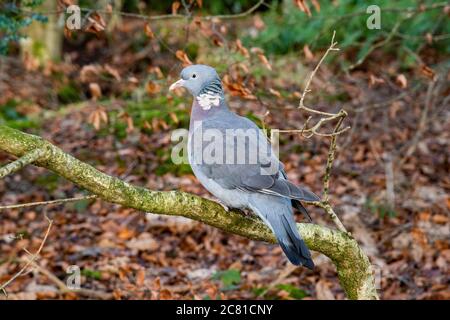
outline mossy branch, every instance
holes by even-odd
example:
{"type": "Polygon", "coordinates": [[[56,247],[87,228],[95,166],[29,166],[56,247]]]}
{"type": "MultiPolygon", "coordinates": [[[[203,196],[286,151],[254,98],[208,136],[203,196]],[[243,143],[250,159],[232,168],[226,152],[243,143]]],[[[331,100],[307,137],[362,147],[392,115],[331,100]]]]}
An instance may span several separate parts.
{"type": "MultiPolygon", "coordinates": [[[[257,218],[244,216],[238,212],[234,211],[226,212],[220,204],[188,193],[177,191],[162,192],[149,190],[141,187],[133,186],[117,178],[104,174],[93,167],[71,156],[49,142],[37,136],[24,133],[0,124],[0,149],[10,154],[20,157],[37,149],[45,150],[45,154],[38,159],[33,160],[33,164],[46,168],[98,196],[103,200],[139,210],[159,214],[182,216],[202,222],[230,233],[236,234],[250,239],[276,243],[274,236],[268,227],[257,218]]],[[[341,285],[350,299],[378,299],[371,265],[369,259],[363,252],[355,240],[345,233],[313,224],[298,223],[298,228],[300,233],[308,246],[312,250],[320,252],[330,258],[336,266],[341,285]]]]}

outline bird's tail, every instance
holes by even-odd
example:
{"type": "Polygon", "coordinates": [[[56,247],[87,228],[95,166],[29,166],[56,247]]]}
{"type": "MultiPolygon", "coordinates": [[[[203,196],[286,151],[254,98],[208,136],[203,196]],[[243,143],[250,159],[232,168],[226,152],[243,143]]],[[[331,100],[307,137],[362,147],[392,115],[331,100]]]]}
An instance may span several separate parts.
{"type": "Polygon", "coordinates": [[[312,270],[314,266],[309,249],[308,248],[298,232],[291,208],[286,206],[273,206],[273,201],[270,210],[265,206],[260,205],[252,206],[252,209],[270,226],[276,237],[278,242],[289,261],[295,265],[302,265],[312,270]]]}

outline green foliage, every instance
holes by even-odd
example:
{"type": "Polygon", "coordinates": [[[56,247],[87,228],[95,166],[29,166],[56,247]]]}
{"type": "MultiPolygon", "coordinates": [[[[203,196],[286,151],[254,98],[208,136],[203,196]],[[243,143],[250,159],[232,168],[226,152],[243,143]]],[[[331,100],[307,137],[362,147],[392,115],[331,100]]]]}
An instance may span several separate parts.
{"type": "Polygon", "coordinates": [[[22,29],[28,26],[34,21],[38,21],[44,23],[48,21],[48,18],[38,13],[31,13],[31,9],[35,8],[42,4],[44,0],[30,0],[26,1],[18,1],[2,3],[0,5],[0,54],[7,54],[10,42],[16,42],[23,37],[20,32],[22,29]]]}
{"type": "Polygon", "coordinates": [[[53,173],[49,172],[51,173],[46,173],[41,175],[36,178],[35,184],[46,189],[50,193],[54,191],[58,188],[60,181],[61,178],[57,175],[53,173]]]}
{"type": "Polygon", "coordinates": [[[80,101],[82,97],[81,96],[80,91],[74,83],[70,83],[63,86],[59,89],[57,93],[58,99],[61,103],[65,104],[72,103],[80,101]]]}
{"type": "Polygon", "coordinates": [[[16,109],[19,104],[19,102],[13,99],[7,101],[4,105],[0,105],[0,124],[4,124],[10,127],[21,130],[23,129],[37,127],[37,123],[33,120],[29,119],[27,116],[20,113],[16,109]]]}
{"type": "MultiPolygon", "coordinates": [[[[289,294],[289,298],[300,300],[308,296],[307,292],[291,284],[279,284],[274,287],[278,290],[281,291],[281,290],[286,292],[289,294]]],[[[278,296],[273,293],[269,293],[267,287],[263,286],[264,287],[253,288],[253,292],[256,297],[264,297],[262,298],[267,299],[274,300],[279,299],[279,296],[278,296]]]]}
{"type": "Polygon", "coordinates": [[[148,124],[151,124],[154,118],[162,120],[169,125],[170,129],[185,128],[189,125],[189,115],[188,110],[177,108],[181,100],[177,98],[170,100],[165,96],[161,95],[157,97],[139,102],[129,101],[122,111],[114,110],[109,112],[108,116],[110,124],[110,128],[116,136],[118,138],[124,138],[128,135],[126,131],[127,127],[126,122],[120,117],[125,113],[132,118],[134,127],[139,129],[144,132],[151,132],[153,129],[148,128],[148,124]],[[170,113],[174,114],[178,122],[171,117],[170,113]]]}
{"type": "Polygon", "coordinates": [[[233,290],[237,288],[237,286],[241,281],[241,275],[239,270],[233,269],[228,269],[230,270],[220,271],[216,272],[212,277],[213,280],[220,280],[222,284],[222,290],[224,291],[233,290]]]}
{"type": "Polygon", "coordinates": [[[79,213],[85,212],[87,208],[91,202],[91,200],[85,199],[83,200],[77,201],[73,203],[73,206],[75,210],[79,213]]]}
{"type": "Polygon", "coordinates": [[[84,277],[91,278],[96,280],[100,280],[101,278],[101,272],[97,270],[93,270],[85,268],[86,269],[81,270],[81,275],[86,276],[84,277]]]}
{"type": "MultiPolygon", "coordinates": [[[[383,0],[374,1],[369,4],[379,5],[381,12],[381,29],[368,29],[366,25],[367,19],[370,15],[366,13],[368,2],[353,0],[341,0],[334,5],[330,2],[322,3],[320,13],[313,10],[311,18],[294,6],[290,0],[279,6],[273,6],[271,11],[263,17],[267,27],[254,39],[248,35],[244,39],[247,45],[263,47],[268,53],[277,54],[284,54],[291,51],[300,51],[306,44],[314,49],[325,48],[329,46],[330,41],[333,30],[337,31],[337,40],[341,49],[356,49],[356,60],[364,56],[370,49],[372,45],[386,38],[397,22],[402,21],[398,30],[401,35],[394,39],[400,41],[400,46],[404,46],[414,50],[425,42],[424,37],[428,31],[438,34],[449,34],[450,25],[441,18],[437,17],[442,14],[442,9],[432,10],[417,13],[408,19],[402,20],[406,15],[403,11],[383,11],[383,9],[395,7],[400,8],[415,7],[419,6],[419,1],[406,0],[395,1],[383,0]],[[359,11],[362,14],[354,14],[359,11]]],[[[442,41],[433,45],[449,52],[450,48],[449,42],[442,41]]],[[[393,54],[398,54],[399,45],[389,47],[393,54]]],[[[429,5],[436,1],[420,1],[425,5],[429,5]]]]}
{"type": "Polygon", "coordinates": [[[294,299],[302,299],[308,296],[308,295],[305,290],[300,289],[295,286],[291,284],[280,284],[276,286],[277,289],[285,291],[289,293],[289,297],[293,298],[294,299]]]}
{"type": "Polygon", "coordinates": [[[373,214],[374,214],[378,215],[380,219],[382,219],[386,217],[391,218],[392,218],[398,215],[397,214],[395,210],[388,204],[381,204],[374,201],[369,198],[368,198],[364,206],[366,210],[368,210],[373,214]]]}

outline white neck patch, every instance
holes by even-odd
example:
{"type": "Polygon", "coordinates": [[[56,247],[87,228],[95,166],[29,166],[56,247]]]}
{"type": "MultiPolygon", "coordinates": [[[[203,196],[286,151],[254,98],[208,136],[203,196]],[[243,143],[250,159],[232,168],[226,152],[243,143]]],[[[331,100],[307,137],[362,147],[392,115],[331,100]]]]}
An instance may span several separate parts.
{"type": "Polygon", "coordinates": [[[203,93],[197,96],[196,98],[199,104],[203,110],[207,110],[211,109],[211,107],[215,106],[219,106],[220,102],[220,100],[223,98],[219,95],[215,94],[212,92],[206,92],[208,93],[203,93]]]}

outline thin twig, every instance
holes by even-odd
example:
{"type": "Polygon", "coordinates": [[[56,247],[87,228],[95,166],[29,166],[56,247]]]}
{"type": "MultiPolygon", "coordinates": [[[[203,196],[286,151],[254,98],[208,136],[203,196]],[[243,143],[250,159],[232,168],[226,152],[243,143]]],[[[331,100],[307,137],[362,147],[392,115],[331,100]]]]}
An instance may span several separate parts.
{"type": "MultiPolygon", "coordinates": [[[[331,139],[330,144],[327,160],[327,163],[325,173],[323,180],[323,195],[322,197],[324,201],[328,201],[329,184],[330,180],[331,171],[333,162],[335,158],[335,153],[337,146],[337,135],[333,135],[331,139]]],[[[334,130],[334,133],[343,132],[338,130],[342,124],[344,119],[345,119],[346,113],[344,110],[344,115],[341,117],[339,119],[334,130]]]]}
{"type": "Polygon", "coordinates": [[[50,232],[53,222],[54,221],[50,220],[46,215],[45,217],[48,222],[48,226],[46,232],[42,241],[38,249],[31,257],[21,270],[11,277],[10,279],[0,286],[0,291],[4,293],[6,297],[7,296],[7,292],[6,292],[5,288],[10,284],[17,278],[23,274],[32,263],[36,260],[44,246],[50,232]]]}
{"type": "MultiPolygon", "coordinates": [[[[56,276],[48,270],[38,264],[34,261],[32,261],[32,266],[39,272],[47,277],[51,281],[57,285],[61,293],[75,293],[93,298],[105,300],[112,299],[113,295],[110,293],[94,290],[81,288],[77,289],[72,289],[68,288],[66,284],[56,276]]],[[[28,250],[24,249],[30,256],[32,254],[28,250]]],[[[27,257],[27,260],[30,261],[30,257],[27,257]]]]}
{"type": "Polygon", "coordinates": [[[339,48],[336,48],[337,42],[334,41],[336,33],[336,31],[333,31],[332,39],[329,47],[318,63],[315,68],[310,75],[306,83],[305,88],[300,99],[299,106],[299,108],[315,114],[327,116],[334,116],[334,114],[330,113],[323,112],[308,108],[304,106],[304,99],[306,95],[309,91],[309,87],[313,78],[324,60],[329,53],[329,52],[334,51],[339,51],[339,48]]]}
{"type": "Polygon", "coordinates": [[[338,229],[339,230],[346,233],[350,235],[350,234],[347,230],[334,211],[334,210],[328,201],[322,201],[314,203],[316,206],[320,207],[325,210],[330,217],[333,222],[334,222],[338,229]]]}
{"type": "Polygon", "coordinates": [[[52,200],[48,201],[44,201],[27,203],[11,205],[4,206],[0,206],[0,211],[2,210],[9,209],[13,209],[43,205],[59,204],[64,203],[74,202],[78,201],[94,199],[98,198],[98,196],[96,195],[88,195],[90,196],[77,197],[61,199],[52,200]]]}
{"type": "Polygon", "coordinates": [[[259,297],[263,297],[273,288],[281,283],[298,268],[298,266],[290,264],[288,264],[280,273],[278,277],[267,286],[258,296],[259,297]]]}
{"type": "Polygon", "coordinates": [[[429,112],[432,107],[433,101],[432,97],[434,92],[436,94],[434,91],[435,84],[437,83],[437,80],[432,80],[429,84],[425,100],[425,105],[422,112],[417,129],[414,136],[407,145],[404,146],[398,151],[397,156],[402,156],[399,161],[399,165],[402,166],[410,156],[414,153],[418,143],[420,140],[426,128],[427,121],[429,112]]]}
{"type": "Polygon", "coordinates": [[[327,56],[332,51],[337,51],[340,49],[336,47],[337,43],[335,39],[336,32],[334,30],[330,44],[330,45],[308,78],[303,92],[301,96],[298,108],[310,113],[324,116],[315,125],[310,128],[306,128],[311,117],[309,117],[306,123],[301,130],[284,130],[279,132],[299,132],[304,137],[309,138],[315,135],[325,137],[331,137],[330,145],[327,159],[327,163],[323,183],[323,195],[321,201],[311,203],[324,209],[328,214],[339,230],[348,233],[345,227],[337,216],[329,202],[328,196],[329,190],[329,185],[332,166],[335,158],[335,154],[337,146],[337,136],[351,128],[347,127],[340,129],[344,120],[348,115],[345,110],[340,110],[337,114],[320,111],[306,107],[304,104],[305,95],[311,90],[309,88],[312,80],[323,62],[327,56]],[[334,120],[338,121],[332,133],[322,133],[318,131],[324,123],[334,120]]]}
{"type": "Polygon", "coordinates": [[[21,169],[27,165],[41,158],[45,153],[45,149],[39,148],[31,151],[15,161],[8,164],[1,168],[0,169],[0,179],[6,176],[7,175],[17,171],[21,169]]]}

